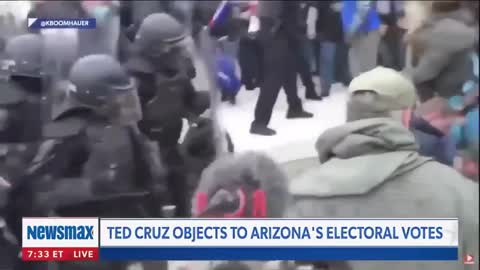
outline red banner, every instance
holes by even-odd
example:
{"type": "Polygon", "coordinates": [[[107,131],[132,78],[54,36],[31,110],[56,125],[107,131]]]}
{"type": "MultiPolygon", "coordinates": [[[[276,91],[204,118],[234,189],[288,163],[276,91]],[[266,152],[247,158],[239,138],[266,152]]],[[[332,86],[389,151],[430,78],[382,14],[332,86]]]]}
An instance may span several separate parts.
{"type": "Polygon", "coordinates": [[[97,261],[99,257],[99,253],[98,248],[89,248],[75,247],[61,248],[49,247],[47,248],[37,247],[35,248],[22,248],[22,260],[27,261],[97,261]]]}

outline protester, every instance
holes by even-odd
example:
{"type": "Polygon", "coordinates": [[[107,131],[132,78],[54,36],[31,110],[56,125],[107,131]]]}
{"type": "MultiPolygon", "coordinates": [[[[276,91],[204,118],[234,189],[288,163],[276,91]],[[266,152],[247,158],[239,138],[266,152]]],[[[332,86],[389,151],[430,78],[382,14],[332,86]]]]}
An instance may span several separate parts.
{"type": "Polygon", "coordinates": [[[379,31],[380,25],[380,19],[376,10],[375,1],[362,1],[358,0],[352,1],[346,1],[344,0],[341,14],[342,18],[343,28],[345,32],[346,41],[350,44],[349,55],[349,59],[350,71],[354,77],[375,67],[377,63],[378,48],[380,40],[380,35],[379,31]]]}
{"type": "Polygon", "coordinates": [[[277,134],[274,130],[267,127],[270,121],[273,109],[280,90],[283,87],[287,96],[287,100],[289,107],[287,114],[287,119],[302,118],[311,118],[314,114],[304,111],[301,100],[298,96],[297,81],[296,54],[293,52],[300,49],[301,29],[298,16],[299,3],[295,2],[271,1],[261,1],[259,5],[258,15],[261,21],[260,38],[263,45],[263,79],[259,95],[255,109],[255,118],[251,125],[250,133],[259,135],[270,136],[277,134]]]}
{"type": "Polygon", "coordinates": [[[382,22],[382,39],[380,44],[379,53],[381,64],[386,67],[392,68],[399,71],[403,69],[405,57],[405,51],[403,37],[406,30],[400,27],[399,23],[404,14],[403,6],[404,2],[403,1],[389,0],[381,0],[377,2],[377,6],[382,22]]]}
{"type": "Polygon", "coordinates": [[[460,115],[453,110],[446,99],[439,97],[435,97],[418,106],[414,112],[407,111],[404,120],[405,124],[412,131],[419,146],[419,153],[425,156],[434,158],[436,161],[449,166],[453,166],[454,158],[456,154],[456,149],[454,140],[450,136],[450,129],[456,120],[460,118],[460,115]]]}
{"type": "Polygon", "coordinates": [[[257,88],[260,84],[262,79],[262,74],[261,61],[263,52],[261,45],[256,37],[251,35],[247,35],[243,37],[242,36],[239,42],[238,61],[240,67],[241,75],[241,83],[245,86],[246,90],[253,90],[257,88]]]}
{"type": "Polygon", "coordinates": [[[259,86],[262,80],[262,69],[263,49],[258,37],[259,25],[259,20],[257,16],[257,12],[258,0],[252,0],[248,2],[250,5],[248,11],[246,12],[249,19],[247,31],[244,35],[240,37],[239,43],[238,58],[241,74],[241,81],[247,90],[253,90],[259,86]]]}
{"type": "Polygon", "coordinates": [[[308,14],[311,6],[306,3],[300,3],[300,16],[301,20],[300,35],[299,41],[300,45],[299,49],[295,50],[297,53],[297,61],[296,66],[302,83],[305,88],[305,98],[311,100],[322,100],[322,97],[317,94],[316,88],[313,79],[311,70],[312,66],[311,63],[311,59],[315,59],[312,54],[310,60],[305,50],[312,46],[311,40],[307,36],[307,30],[308,26],[307,22],[308,18],[308,14]]]}
{"type": "MultiPolygon", "coordinates": [[[[287,177],[281,168],[267,155],[257,152],[245,152],[232,155],[227,155],[218,159],[211,164],[203,172],[193,200],[193,213],[195,217],[226,218],[256,218],[279,217],[283,214],[288,202],[287,177]]],[[[248,265],[253,270],[268,270],[266,262],[249,261],[241,263],[231,263],[231,268],[217,268],[221,269],[236,269],[234,265],[240,269],[241,265],[248,265]]]]}
{"type": "Polygon", "coordinates": [[[216,58],[218,72],[217,73],[217,79],[222,96],[222,101],[229,101],[232,105],[236,105],[236,97],[241,87],[241,83],[239,78],[237,76],[235,59],[224,52],[223,48],[219,48],[217,52],[216,58]]]}
{"type": "Polygon", "coordinates": [[[133,41],[136,33],[142,22],[146,17],[152,14],[157,13],[166,12],[168,7],[166,1],[121,1],[122,12],[123,18],[122,17],[125,32],[129,39],[133,41]]]}
{"type": "Polygon", "coordinates": [[[449,0],[451,1],[435,1],[424,3],[407,3],[417,8],[407,8],[407,20],[411,21],[407,38],[409,48],[405,72],[412,78],[417,89],[420,101],[424,102],[436,95],[447,98],[457,95],[461,95],[464,82],[468,80],[468,75],[471,69],[469,56],[475,45],[475,40],[478,40],[478,23],[475,27],[475,20],[470,10],[462,8],[461,1],[449,0]],[[417,23],[411,24],[416,19],[417,23]]]}
{"type": "MultiPolygon", "coordinates": [[[[412,106],[416,99],[414,85],[399,73],[391,69],[378,67],[353,79],[349,87],[350,96],[347,105],[347,124],[329,129],[321,134],[316,143],[318,165],[311,167],[305,167],[303,173],[290,180],[290,192],[294,201],[285,216],[291,218],[434,218],[458,218],[461,234],[459,238],[459,254],[472,254],[473,258],[478,258],[478,185],[466,179],[453,169],[417,153],[418,148],[411,133],[397,121],[390,117],[392,112],[412,106]]],[[[346,265],[336,266],[327,262],[329,269],[382,270],[429,269],[441,270],[466,269],[462,260],[449,262],[363,261],[346,261],[346,265]]]]}
{"type": "Polygon", "coordinates": [[[317,10],[317,16],[315,25],[312,25],[310,31],[309,30],[311,36],[316,36],[319,43],[319,56],[318,60],[320,68],[319,69],[319,75],[321,83],[321,96],[326,97],[330,95],[331,86],[335,81],[335,71],[337,51],[339,44],[343,39],[343,34],[342,23],[340,13],[342,6],[342,1],[319,1],[314,3],[314,6],[317,10]]]}

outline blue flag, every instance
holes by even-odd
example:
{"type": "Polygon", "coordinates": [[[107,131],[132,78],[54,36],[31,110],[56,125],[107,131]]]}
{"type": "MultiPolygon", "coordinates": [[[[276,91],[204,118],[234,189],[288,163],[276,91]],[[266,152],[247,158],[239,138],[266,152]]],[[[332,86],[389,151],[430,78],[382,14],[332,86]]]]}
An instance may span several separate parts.
{"type": "Polygon", "coordinates": [[[230,15],[232,8],[232,4],[227,0],[223,0],[217,8],[214,14],[209,23],[209,28],[211,29],[225,23],[230,15]]]}

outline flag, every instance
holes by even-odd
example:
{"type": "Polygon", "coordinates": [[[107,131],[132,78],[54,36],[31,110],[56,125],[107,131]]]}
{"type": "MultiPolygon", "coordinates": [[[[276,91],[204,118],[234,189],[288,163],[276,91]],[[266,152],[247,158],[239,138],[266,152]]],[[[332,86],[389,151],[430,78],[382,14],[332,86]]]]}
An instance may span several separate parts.
{"type": "Polygon", "coordinates": [[[209,23],[209,28],[211,29],[225,23],[230,15],[232,8],[232,4],[227,0],[223,0],[219,5],[209,23]]]}

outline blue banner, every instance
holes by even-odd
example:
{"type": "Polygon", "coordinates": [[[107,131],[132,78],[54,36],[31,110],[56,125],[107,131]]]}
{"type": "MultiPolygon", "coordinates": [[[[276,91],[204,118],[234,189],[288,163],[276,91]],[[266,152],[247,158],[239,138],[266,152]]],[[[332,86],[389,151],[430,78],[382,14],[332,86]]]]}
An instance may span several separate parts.
{"type": "Polygon", "coordinates": [[[117,260],[121,261],[128,260],[379,260],[383,261],[387,260],[430,261],[454,261],[458,260],[458,249],[455,247],[345,247],[317,247],[307,248],[251,247],[236,248],[226,247],[199,247],[195,248],[181,247],[171,247],[165,248],[157,247],[147,248],[137,247],[133,248],[125,247],[100,247],[100,260],[117,260]]]}
{"type": "Polygon", "coordinates": [[[76,19],[53,19],[31,18],[27,18],[27,24],[28,28],[35,29],[92,29],[96,28],[96,18],[76,19]]]}

